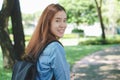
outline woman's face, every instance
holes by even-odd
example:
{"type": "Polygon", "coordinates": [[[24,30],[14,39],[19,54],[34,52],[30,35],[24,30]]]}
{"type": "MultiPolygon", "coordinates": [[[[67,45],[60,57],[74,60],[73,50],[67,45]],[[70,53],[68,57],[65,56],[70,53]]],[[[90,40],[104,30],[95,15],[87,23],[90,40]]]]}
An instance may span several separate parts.
{"type": "Polygon", "coordinates": [[[67,17],[65,12],[64,11],[60,11],[56,13],[53,18],[51,24],[51,30],[52,34],[56,36],[56,38],[60,38],[63,37],[65,30],[67,25],[66,20],[67,17]]]}

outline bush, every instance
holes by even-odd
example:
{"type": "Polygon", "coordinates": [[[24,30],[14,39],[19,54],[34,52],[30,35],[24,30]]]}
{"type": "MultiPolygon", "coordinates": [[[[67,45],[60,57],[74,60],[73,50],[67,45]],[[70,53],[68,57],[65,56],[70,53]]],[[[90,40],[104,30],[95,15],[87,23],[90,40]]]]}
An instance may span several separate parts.
{"type": "Polygon", "coordinates": [[[96,45],[109,44],[120,44],[120,39],[118,38],[108,38],[104,41],[100,38],[90,38],[88,39],[87,39],[83,41],[79,41],[79,45],[96,45]]]}
{"type": "Polygon", "coordinates": [[[75,28],[75,29],[72,30],[72,33],[83,33],[84,31],[80,29],[75,28]]]}

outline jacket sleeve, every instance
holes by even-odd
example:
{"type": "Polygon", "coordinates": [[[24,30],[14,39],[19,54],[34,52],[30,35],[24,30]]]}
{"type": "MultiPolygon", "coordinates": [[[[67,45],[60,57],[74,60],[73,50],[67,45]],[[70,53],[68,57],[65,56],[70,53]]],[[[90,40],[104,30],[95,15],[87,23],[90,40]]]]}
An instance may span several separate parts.
{"type": "Polygon", "coordinates": [[[51,67],[53,70],[53,74],[55,78],[55,80],[70,80],[70,72],[69,65],[66,60],[64,48],[60,45],[59,45],[55,47],[53,51],[53,55],[55,56],[52,56],[51,60],[52,58],[51,63],[51,67]]]}

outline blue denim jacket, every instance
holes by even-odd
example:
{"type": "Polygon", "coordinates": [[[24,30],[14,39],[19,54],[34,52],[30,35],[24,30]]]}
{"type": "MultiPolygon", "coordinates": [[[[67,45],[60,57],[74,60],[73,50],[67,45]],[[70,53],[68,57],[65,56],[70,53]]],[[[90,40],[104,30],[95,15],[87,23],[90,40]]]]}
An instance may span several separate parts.
{"type": "Polygon", "coordinates": [[[51,80],[54,74],[54,76],[55,80],[70,80],[70,70],[69,65],[66,60],[64,48],[63,47],[60,43],[56,42],[53,42],[49,44],[45,49],[40,57],[38,62],[37,63],[37,68],[38,72],[36,78],[36,80],[51,80]]]}

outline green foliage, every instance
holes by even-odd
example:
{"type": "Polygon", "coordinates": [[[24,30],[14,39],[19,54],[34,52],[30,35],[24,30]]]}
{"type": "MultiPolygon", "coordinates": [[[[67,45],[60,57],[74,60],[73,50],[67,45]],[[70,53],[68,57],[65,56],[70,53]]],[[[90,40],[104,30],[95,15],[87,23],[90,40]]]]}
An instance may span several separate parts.
{"type": "Polygon", "coordinates": [[[104,0],[103,3],[102,12],[103,16],[102,14],[104,23],[105,24],[107,25],[112,23],[112,25],[120,25],[119,18],[120,20],[119,14],[120,16],[120,9],[119,4],[120,6],[120,1],[118,0],[110,0],[112,1],[108,0],[104,0]]]}
{"type": "Polygon", "coordinates": [[[11,18],[9,18],[8,25],[8,33],[11,34],[12,34],[12,25],[11,18]]]}
{"type": "Polygon", "coordinates": [[[3,66],[3,58],[2,60],[3,56],[2,58],[2,52],[0,48],[0,80],[11,80],[11,74],[12,76],[11,70],[4,69],[3,66]]]}
{"type": "Polygon", "coordinates": [[[2,68],[0,68],[0,80],[11,80],[11,74],[12,76],[11,70],[6,70],[2,68]]]}
{"type": "MultiPolygon", "coordinates": [[[[75,23],[79,24],[83,23],[92,24],[95,22],[98,22],[99,21],[98,14],[95,2],[94,0],[59,0],[60,4],[64,6],[67,12],[68,20],[69,23],[75,23]]],[[[102,17],[105,27],[110,26],[108,25],[112,23],[114,25],[119,26],[120,24],[120,16],[119,18],[120,13],[120,9],[119,4],[120,6],[120,1],[118,0],[103,0],[102,3],[101,11],[102,13],[102,17]]],[[[101,0],[96,0],[99,1],[101,0]]],[[[99,5],[99,2],[98,3],[99,5]]]]}
{"type": "Polygon", "coordinates": [[[78,23],[76,24],[85,23],[92,24],[93,23],[97,20],[97,16],[96,12],[97,14],[96,10],[93,0],[71,0],[73,1],[69,0],[60,0],[60,4],[62,4],[65,8],[67,12],[68,16],[67,14],[68,20],[68,22],[71,23],[78,23]]]}
{"type": "Polygon", "coordinates": [[[105,43],[102,42],[104,41],[100,38],[92,37],[94,38],[89,37],[91,38],[86,38],[85,40],[81,41],[79,41],[79,44],[82,45],[96,45],[109,44],[120,44],[120,36],[118,35],[114,36],[115,37],[111,36],[107,36],[105,43]]]}
{"type": "Polygon", "coordinates": [[[12,34],[12,25],[10,25],[9,24],[8,29],[9,34],[12,34]]]}
{"type": "Polygon", "coordinates": [[[77,34],[77,37],[83,37],[84,35],[84,31],[80,29],[75,28],[72,30],[72,34],[73,33],[77,34]]]}
{"type": "Polygon", "coordinates": [[[83,33],[83,30],[75,28],[75,29],[72,30],[72,33],[83,33]]]}

